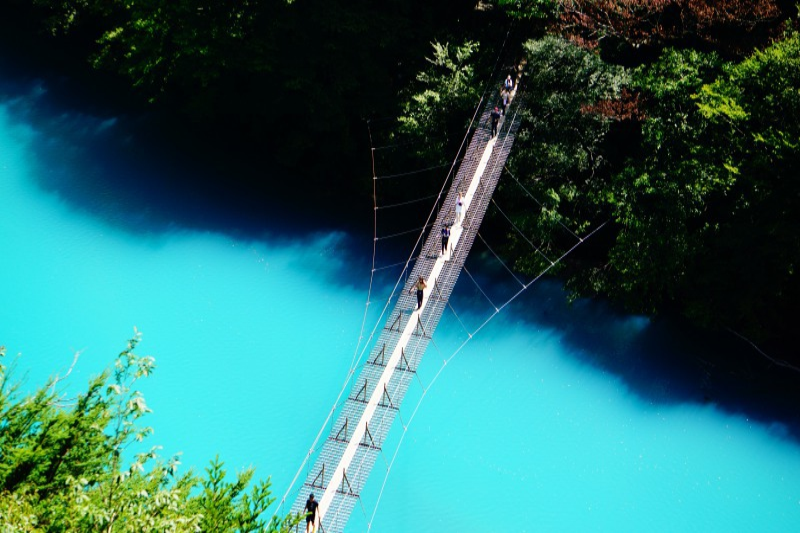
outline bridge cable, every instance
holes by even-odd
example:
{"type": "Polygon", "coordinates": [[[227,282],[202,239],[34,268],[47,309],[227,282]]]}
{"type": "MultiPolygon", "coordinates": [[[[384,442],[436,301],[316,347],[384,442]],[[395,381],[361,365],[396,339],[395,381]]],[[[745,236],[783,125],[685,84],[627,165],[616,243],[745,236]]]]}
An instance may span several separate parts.
{"type": "MultiPolygon", "coordinates": [[[[523,190],[530,197],[541,207],[544,209],[548,209],[548,207],[541,203],[517,178],[506,165],[504,168],[514,180],[523,190]]],[[[567,231],[578,240],[583,240],[576,234],[560,220],[556,221],[567,231]]]]}
{"type": "MultiPolygon", "coordinates": [[[[361,343],[364,339],[364,332],[367,314],[371,303],[370,298],[374,280],[377,239],[377,203],[376,186],[378,178],[375,171],[375,150],[370,127],[370,121],[367,121],[370,139],[373,177],[373,214],[374,219],[372,267],[370,273],[370,280],[362,325],[353,359],[341,389],[318,433],[282,499],[273,517],[277,516],[279,509],[286,503],[286,499],[291,492],[300,474],[309,462],[310,458],[316,450],[316,446],[337,408],[341,399],[354,375],[354,369],[360,362],[373,339],[396,293],[403,276],[408,270],[409,265],[415,257],[417,248],[421,246],[424,234],[424,230],[420,232],[416,242],[405,263],[405,267],[398,278],[369,336],[362,349],[361,354],[357,356],[361,343]]],[[[476,105],[475,110],[460,145],[457,153],[443,182],[437,198],[441,199],[446,186],[456,166],[479,112],[482,108],[490,82],[488,79],[483,94],[476,105]]],[[[501,50],[496,60],[492,73],[494,75],[507,43],[513,22],[506,33],[501,50]]],[[[432,216],[439,209],[439,199],[430,211],[423,228],[430,226],[432,216]]],[[[408,430],[404,425],[403,438],[408,430]]],[[[416,408],[409,423],[416,413],[416,408]]],[[[392,462],[396,457],[395,451],[392,462]]]]}
{"type": "MultiPolygon", "coordinates": [[[[522,288],[513,295],[478,326],[474,331],[450,356],[446,358],[438,371],[434,376],[415,406],[407,425],[410,426],[428,392],[438,380],[445,368],[464,348],[473,337],[478,333],[506,307],[515,300],[537,281],[575,250],[581,244],[591,237],[606,225],[607,221],[601,224],[563,254],[552,264],[548,266],[532,279],[524,284],[522,288]]],[[[408,430],[407,427],[403,432],[397,445],[379,493],[369,524],[369,529],[374,519],[385,489],[389,473],[395,461],[408,430]]]]}
{"type": "Polygon", "coordinates": [[[514,273],[508,266],[491,247],[488,243],[478,231],[477,235],[481,240],[487,248],[494,256],[498,261],[521,286],[525,286],[524,282],[520,281],[518,277],[514,273]]]}
{"type": "Polygon", "coordinates": [[[508,216],[499,206],[493,197],[490,201],[494,204],[496,208],[502,215],[525,241],[539,254],[549,263],[551,264],[554,262],[536,246],[508,216]]]}

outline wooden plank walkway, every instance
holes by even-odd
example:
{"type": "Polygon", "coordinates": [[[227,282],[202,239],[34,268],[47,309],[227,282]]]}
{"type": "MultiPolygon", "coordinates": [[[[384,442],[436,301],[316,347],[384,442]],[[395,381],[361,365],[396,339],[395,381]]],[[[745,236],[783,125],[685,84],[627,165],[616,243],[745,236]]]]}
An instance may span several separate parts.
{"type": "MultiPolygon", "coordinates": [[[[318,516],[322,518],[321,531],[325,533],[342,533],[358,499],[434,331],[442,315],[475,238],[501,174],[519,126],[517,115],[510,112],[518,107],[512,103],[506,116],[501,119],[498,135],[492,139],[490,133],[490,114],[494,104],[486,105],[462,163],[407,282],[363,368],[343,405],[327,439],[291,509],[294,514],[302,512],[309,494],[313,493],[319,504],[318,516]],[[454,223],[456,201],[459,190],[465,195],[462,222],[452,225],[449,254],[440,257],[442,225],[454,223]],[[427,284],[421,309],[416,310],[417,305],[414,284],[421,275],[427,284]]],[[[297,531],[305,531],[305,520],[297,531]]]]}

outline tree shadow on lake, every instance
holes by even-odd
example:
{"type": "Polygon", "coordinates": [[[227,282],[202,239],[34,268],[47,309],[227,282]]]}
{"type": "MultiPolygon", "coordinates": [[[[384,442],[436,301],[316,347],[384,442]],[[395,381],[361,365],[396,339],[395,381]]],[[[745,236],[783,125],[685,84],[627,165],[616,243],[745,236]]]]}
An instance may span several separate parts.
{"type": "MultiPolygon", "coordinates": [[[[366,221],[371,228],[371,205],[367,197],[360,212],[338,204],[342,200],[328,191],[318,191],[303,173],[281,166],[280,155],[272,153],[269,146],[246,146],[235,140],[245,137],[239,132],[223,131],[198,133],[197,126],[132,105],[121,114],[119,102],[104,106],[86,95],[86,87],[73,80],[60,77],[42,78],[0,57],[4,78],[0,80],[0,100],[13,122],[31,127],[34,133],[29,146],[31,171],[43,191],[54,193],[76,209],[133,234],[156,234],[179,230],[213,231],[244,239],[269,237],[292,240],[305,237],[309,232],[346,229],[366,221]]],[[[101,101],[100,89],[94,88],[95,96],[101,101]]]]}
{"type": "MultiPolygon", "coordinates": [[[[303,180],[282,167],[267,146],[263,150],[231,145],[225,131],[193,147],[196,137],[185,135],[189,126],[173,123],[140,111],[116,116],[99,106],[70,80],[51,79],[44,82],[5,62],[0,62],[7,79],[0,80],[0,100],[13,121],[33,128],[30,163],[40,188],[57,195],[74,208],[137,237],[189,230],[214,232],[240,239],[267,239],[273,244],[306,242],[317,234],[339,230],[353,236],[325,241],[333,261],[318,256],[320,276],[364,290],[370,273],[372,211],[366,199],[364,209],[352,207],[362,199],[343,200],[331,195],[320,198],[303,180]],[[248,179],[227,179],[237,173],[247,173],[248,179]]],[[[577,360],[619,376],[634,393],[651,403],[711,403],[730,413],[744,415],[769,426],[777,434],[800,440],[800,418],[794,407],[800,399],[800,375],[774,366],[743,342],[729,334],[708,334],[671,319],[650,320],[618,313],[603,302],[581,300],[569,305],[560,284],[542,280],[511,306],[510,313],[533,327],[548,327],[560,333],[577,360]]],[[[498,292],[497,302],[519,290],[484,264],[479,273],[486,285],[498,292]]],[[[472,290],[457,289],[452,298],[457,308],[486,305],[472,290]]],[[[392,250],[388,262],[405,259],[402,251],[392,250]]],[[[392,276],[386,272],[378,284],[389,284],[392,276]]]]}
{"type": "MultiPolygon", "coordinates": [[[[579,362],[619,377],[631,392],[646,402],[654,404],[710,404],[731,415],[741,416],[764,425],[774,435],[800,442],[800,415],[795,407],[800,404],[800,373],[776,366],[757,352],[748,344],[730,333],[701,331],[676,318],[651,319],[617,312],[605,301],[581,299],[570,304],[562,283],[546,278],[538,282],[512,303],[507,311],[512,321],[522,320],[531,329],[552,329],[557,333],[570,354],[579,362]]],[[[520,288],[499,275],[498,269],[485,268],[478,281],[495,301],[504,301],[520,288]]],[[[455,290],[452,302],[457,309],[478,307],[476,289],[455,290]]]]}

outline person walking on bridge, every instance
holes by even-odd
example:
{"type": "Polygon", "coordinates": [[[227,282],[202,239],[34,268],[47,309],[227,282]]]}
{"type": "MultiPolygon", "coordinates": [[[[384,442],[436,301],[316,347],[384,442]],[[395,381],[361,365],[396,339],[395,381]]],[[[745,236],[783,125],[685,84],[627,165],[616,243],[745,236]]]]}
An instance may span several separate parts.
{"type": "Polygon", "coordinates": [[[416,288],[417,300],[417,310],[420,310],[422,305],[424,295],[424,291],[427,285],[423,277],[419,275],[418,281],[414,285],[409,292],[411,293],[416,288]]]}
{"type": "Polygon", "coordinates": [[[304,512],[306,512],[306,533],[314,533],[316,526],[316,516],[318,507],[318,503],[314,498],[313,492],[308,498],[304,508],[304,512]]]}
{"type": "Polygon", "coordinates": [[[451,232],[449,225],[443,224],[441,232],[442,241],[442,245],[441,254],[443,256],[448,252],[449,244],[449,240],[451,232]]]}
{"type": "Polygon", "coordinates": [[[494,137],[497,135],[498,126],[499,120],[501,115],[500,114],[499,109],[496,105],[491,114],[491,136],[494,137]]]}

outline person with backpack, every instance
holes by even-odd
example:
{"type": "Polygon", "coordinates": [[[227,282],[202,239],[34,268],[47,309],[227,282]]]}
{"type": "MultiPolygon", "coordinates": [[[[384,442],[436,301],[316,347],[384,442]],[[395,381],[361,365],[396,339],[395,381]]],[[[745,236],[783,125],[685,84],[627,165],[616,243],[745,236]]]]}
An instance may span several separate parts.
{"type": "Polygon", "coordinates": [[[410,293],[416,290],[417,300],[417,310],[420,310],[423,302],[424,296],[424,290],[428,287],[423,276],[419,276],[418,280],[411,288],[410,293]]]}

